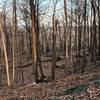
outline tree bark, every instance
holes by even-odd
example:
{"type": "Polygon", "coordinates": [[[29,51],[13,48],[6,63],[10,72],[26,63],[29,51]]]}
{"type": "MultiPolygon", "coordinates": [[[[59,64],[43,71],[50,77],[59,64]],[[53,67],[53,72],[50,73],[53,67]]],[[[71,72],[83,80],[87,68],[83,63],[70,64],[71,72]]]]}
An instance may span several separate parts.
{"type": "Polygon", "coordinates": [[[58,24],[57,19],[55,22],[54,17],[53,15],[53,41],[52,54],[52,71],[51,69],[52,73],[52,79],[55,79],[55,73],[56,61],[56,41],[57,29],[57,22],[58,24]]]}
{"type": "Polygon", "coordinates": [[[33,81],[37,82],[38,78],[37,64],[37,45],[36,47],[37,43],[36,36],[36,32],[35,19],[36,18],[35,13],[35,6],[34,2],[36,2],[34,0],[30,0],[30,5],[31,15],[31,19],[32,31],[31,29],[32,33],[32,52],[33,66],[33,81]]]}
{"type": "Polygon", "coordinates": [[[2,40],[4,51],[5,60],[6,64],[6,68],[7,78],[7,82],[8,86],[11,86],[10,77],[9,70],[8,57],[6,45],[5,39],[5,35],[3,34],[5,34],[2,28],[2,25],[0,25],[0,29],[2,38],[2,40]]]}
{"type": "Polygon", "coordinates": [[[17,58],[16,47],[16,39],[17,27],[17,23],[16,10],[16,0],[13,0],[13,33],[12,37],[13,43],[12,51],[13,59],[13,81],[15,84],[15,73],[17,77],[17,74],[15,70],[16,68],[16,62],[17,58]]]}

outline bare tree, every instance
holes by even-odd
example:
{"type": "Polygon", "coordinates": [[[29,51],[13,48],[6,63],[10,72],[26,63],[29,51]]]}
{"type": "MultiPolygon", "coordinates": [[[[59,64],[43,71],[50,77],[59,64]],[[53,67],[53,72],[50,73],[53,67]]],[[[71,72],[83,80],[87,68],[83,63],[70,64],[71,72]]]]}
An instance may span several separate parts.
{"type": "MultiPolygon", "coordinates": [[[[8,87],[9,86],[11,86],[10,77],[9,70],[8,57],[6,45],[6,44],[5,40],[6,42],[5,38],[5,34],[2,28],[3,27],[1,23],[0,25],[0,29],[2,38],[2,40],[4,51],[5,58],[6,66],[7,78],[8,87]]],[[[2,21],[1,20],[1,22],[2,22],[2,21]]]]}
{"type": "Polygon", "coordinates": [[[16,42],[17,44],[16,40],[17,26],[17,22],[16,9],[16,0],[13,0],[13,34],[12,38],[13,42],[13,48],[12,46],[13,51],[12,49],[13,57],[13,82],[15,82],[15,72],[16,73],[17,76],[17,74],[16,71],[15,71],[16,67],[17,56],[16,49],[16,45],[17,47],[16,42]]]}
{"type": "Polygon", "coordinates": [[[67,14],[67,9],[66,0],[64,0],[64,8],[65,18],[65,22],[66,30],[65,28],[66,36],[66,58],[68,58],[68,38],[67,40],[68,36],[68,27],[67,14]]]}
{"type": "Polygon", "coordinates": [[[54,5],[54,9],[52,19],[52,21],[53,25],[52,23],[53,29],[53,38],[52,51],[52,67],[51,71],[52,75],[51,73],[52,76],[52,79],[55,79],[55,74],[56,60],[56,41],[57,27],[57,21],[55,21],[55,13],[57,2],[57,0],[54,2],[53,1],[54,5]]]}

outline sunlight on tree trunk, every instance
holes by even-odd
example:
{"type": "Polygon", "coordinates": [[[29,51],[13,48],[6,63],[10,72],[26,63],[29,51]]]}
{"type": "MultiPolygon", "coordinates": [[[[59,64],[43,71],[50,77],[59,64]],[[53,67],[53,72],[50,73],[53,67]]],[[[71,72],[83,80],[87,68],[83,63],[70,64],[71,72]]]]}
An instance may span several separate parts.
{"type": "Polygon", "coordinates": [[[6,66],[7,79],[8,86],[11,86],[10,78],[9,69],[8,61],[7,50],[6,46],[4,33],[2,27],[2,25],[0,25],[0,29],[2,38],[2,40],[4,51],[5,58],[6,66]]]}

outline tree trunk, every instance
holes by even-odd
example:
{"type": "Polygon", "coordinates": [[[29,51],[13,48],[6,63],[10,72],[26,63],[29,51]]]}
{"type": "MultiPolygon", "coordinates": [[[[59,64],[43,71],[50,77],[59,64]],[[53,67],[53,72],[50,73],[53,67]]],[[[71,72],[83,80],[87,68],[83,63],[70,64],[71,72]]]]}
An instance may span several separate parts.
{"type": "MultiPolygon", "coordinates": [[[[77,64],[77,19],[78,21],[77,13],[75,13],[75,18],[76,22],[75,27],[75,50],[76,60],[75,58],[77,64]]],[[[76,65],[75,67],[75,72],[76,70],[76,65]]]]}
{"type": "Polygon", "coordinates": [[[2,51],[0,46],[0,65],[1,63],[0,68],[0,86],[2,86],[2,58],[1,53],[2,51]]]}
{"type": "MultiPolygon", "coordinates": [[[[96,46],[97,48],[96,44],[97,46],[96,39],[96,13],[94,4],[94,0],[91,1],[91,2],[93,10],[93,54],[95,59],[96,53],[96,48],[97,50],[96,46]]],[[[96,62],[96,59],[93,60],[96,62]]]]}
{"type": "Polygon", "coordinates": [[[65,34],[66,38],[66,49],[65,54],[66,52],[65,59],[66,57],[65,64],[65,73],[67,70],[67,63],[68,59],[67,61],[68,57],[68,28],[67,15],[67,6],[66,1],[68,0],[64,0],[64,9],[65,21],[65,32],[66,36],[65,34]]]}
{"type": "Polygon", "coordinates": [[[40,31],[39,22],[39,0],[36,5],[37,7],[37,11],[36,9],[37,13],[36,19],[37,17],[36,22],[36,26],[37,24],[36,29],[36,41],[37,45],[36,43],[37,55],[37,65],[38,63],[37,67],[38,66],[40,70],[40,76],[41,74],[40,79],[41,80],[42,80],[44,76],[43,73],[41,62],[41,53],[40,46],[39,35],[40,31]]]}
{"type": "Polygon", "coordinates": [[[8,58],[7,51],[6,44],[5,40],[6,42],[5,37],[5,35],[3,34],[5,34],[2,28],[2,25],[0,25],[0,29],[2,38],[2,40],[4,51],[5,60],[6,64],[6,68],[7,78],[7,82],[8,86],[11,86],[10,77],[9,71],[8,58]]]}
{"type": "Polygon", "coordinates": [[[84,40],[83,45],[83,62],[86,63],[86,14],[87,4],[87,0],[85,0],[84,11],[84,31],[83,36],[84,40]]]}
{"type": "Polygon", "coordinates": [[[99,21],[98,22],[99,34],[99,50],[97,51],[99,51],[98,55],[99,53],[99,57],[100,55],[100,0],[98,0],[98,17],[99,21]]]}
{"type": "Polygon", "coordinates": [[[52,54],[52,71],[51,69],[52,73],[52,79],[55,79],[55,73],[56,61],[56,41],[57,29],[57,25],[58,21],[56,20],[55,22],[54,17],[53,15],[53,41],[52,54]]]}
{"type": "MultiPolygon", "coordinates": [[[[17,53],[16,53],[16,43],[18,43],[16,42],[16,33],[17,33],[17,18],[16,18],[16,0],[13,0],[13,35],[12,35],[12,40],[13,40],[13,47],[12,47],[12,52],[13,54],[12,55],[13,55],[13,82],[15,83],[15,74],[16,74],[16,78],[17,78],[17,74],[16,71],[17,69],[16,69],[17,53]],[[15,69],[16,69],[16,70],[15,69]]],[[[17,80],[16,81],[17,81],[17,80]]]]}
{"type": "Polygon", "coordinates": [[[37,45],[36,47],[37,43],[36,36],[36,32],[35,19],[36,18],[35,13],[35,7],[34,0],[30,0],[30,6],[31,14],[31,18],[32,32],[32,52],[33,66],[33,79],[36,83],[38,79],[37,63],[37,45]]]}
{"type": "Polygon", "coordinates": [[[91,58],[91,62],[95,61],[94,60],[93,49],[94,49],[93,46],[93,29],[92,16],[92,6],[91,9],[91,21],[90,19],[91,27],[90,25],[91,31],[91,35],[90,42],[90,46],[91,58]]]}

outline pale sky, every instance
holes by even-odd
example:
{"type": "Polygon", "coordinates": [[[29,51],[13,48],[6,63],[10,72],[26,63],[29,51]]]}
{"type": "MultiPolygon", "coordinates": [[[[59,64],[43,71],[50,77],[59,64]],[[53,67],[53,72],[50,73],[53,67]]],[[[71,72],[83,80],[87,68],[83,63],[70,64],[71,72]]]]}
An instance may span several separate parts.
{"type": "MultiPolygon", "coordinates": [[[[42,1],[40,8],[41,8],[40,13],[44,13],[45,11],[46,14],[42,16],[40,16],[42,23],[46,22],[45,23],[47,22],[48,24],[48,22],[52,24],[52,16],[54,7],[53,4],[53,0],[42,0],[43,2],[42,1]],[[42,9],[41,7],[42,6],[42,9]]],[[[3,4],[5,6],[6,4],[6,7],[8,18],[10,16],[12,20],[12,2],[13,0],[0,0],[0,8],[1,8],[3,4]],[[6,1],[8,3],[5,4],[4,2],[6,1]]],[[[62,18],[64,14],[62,13],[64,13],[63,6],[64,8],[63,4],[63,0],[58,0],[58,2],[56,8],[56,17],[60,18],[58,19],[60,20],[64,19],[62,18]]],[[[25,0],[22,0],[23,2],[25,0]]],[[[21,1],[19,0],[16,1],[21,1]]]]}

